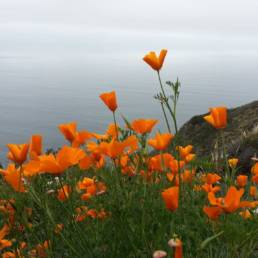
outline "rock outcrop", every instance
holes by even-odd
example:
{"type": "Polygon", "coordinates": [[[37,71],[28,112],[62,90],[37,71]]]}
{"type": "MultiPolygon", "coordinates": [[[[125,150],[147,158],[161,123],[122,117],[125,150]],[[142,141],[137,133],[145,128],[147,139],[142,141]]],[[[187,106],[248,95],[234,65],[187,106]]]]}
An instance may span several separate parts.
{"type": "MultiPolygon", "coordinates": [[[[250,169],[251,164],[250,159],[257,156],[258,158],[258,101],[255,101],[248,104],[228,110],[228,122],[227,127],[223,130],[226,149],[228,157],[238,157],[240,161],[240,166],[244,169],[250,169]]],[[[214,151],[215,145],[216,147],[218,135],[220,130],[216,130],[203,119],[206,114],[193,116],[189,121],[184,124],[179,131],[179,137],[183,144],[190,144],[194,145],[197,155],[209,157],[214,151]]]]}

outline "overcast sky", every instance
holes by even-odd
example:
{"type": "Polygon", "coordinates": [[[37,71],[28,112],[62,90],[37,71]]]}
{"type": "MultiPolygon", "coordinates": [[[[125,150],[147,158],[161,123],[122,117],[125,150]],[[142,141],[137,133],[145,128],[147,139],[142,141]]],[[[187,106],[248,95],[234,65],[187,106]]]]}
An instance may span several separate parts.
{"type": "Polygon", "coordinates": [[[182,39],[176,43],[182,45],[186,44],[188,38],[194,39],[198,38],[201,48],[206,48],[211,42],[206,40],[211,40],[215,47],[217,43],[216,40],[220,40],[221,47],[224,47],[223,39],[227,44],[227,48],[236,44],[239,49],[243,44],[246,49],[257,50],[258,34],[258,0],[132,0],[128,1],[118,0],[6,0],[0,0],[0,55],[8,54],[26,49],[31,51],[55,45],[73,44],[78,47],[87,43],[90,50],[101,47],[103,51],[107,50],[103,44],[109,42],[111,47],[113,41],[121,42],[114,47],[127,49],[129,45],[146,45],[146,49],[160,45],[152,45],[152,41],[158,36],[166,48],[165,38],[175,36],[182,39]],[[147,41],[151,42],[147,47],[147,41]]]}

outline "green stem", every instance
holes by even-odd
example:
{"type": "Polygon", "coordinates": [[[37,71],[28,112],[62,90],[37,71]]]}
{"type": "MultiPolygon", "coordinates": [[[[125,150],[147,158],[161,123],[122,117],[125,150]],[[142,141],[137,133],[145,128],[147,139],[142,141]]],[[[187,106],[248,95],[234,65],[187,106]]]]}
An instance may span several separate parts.
{"type": "Polygon", "coordinates": [[[165,119],[166,123],[169,133],[171,133],[171,129],[169,124],[167,116],[165,111],[163,102],[161,102],[161,105],[162,109],[165,119]]]}
{"type": "Polygon", "coordinates": [[[178,130],[177,123],[175,115],[172,110],[168,102],[164,89],[161,79],[159,71],[156,73],[158,73],[158,77],[162,93],[167,109],[168,109],[171,116],[173,120],[175,129],[175,133],[177,134],[178,130]]]}
{"type": "Polygon", "coordinates": [[[116,119],[115,114],[115,112],[113,112],[113,118],[115,126],[116,136],[118,141],[118,131],[116,119]]]}

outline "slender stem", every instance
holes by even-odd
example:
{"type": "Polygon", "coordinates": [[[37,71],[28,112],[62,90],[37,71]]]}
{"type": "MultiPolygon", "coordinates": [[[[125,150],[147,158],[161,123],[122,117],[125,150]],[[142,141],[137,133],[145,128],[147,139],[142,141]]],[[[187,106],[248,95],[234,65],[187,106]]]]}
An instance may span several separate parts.
{"type": "Polygon", "coordinates": [[[227,159],[226,149],[225,142],[225,137],[223,129],[221,129],[220,132],[221,137],[222,141],[222,145],[223,157],[224,163],[226,167],[226,173],[227,179],[231,179],[233,180],[233,178],[231,178],[230,174],[230,170],[229,165],[227,159]]]}
{"type": "Polygon", "coordinates": [[[21,164],[19,174],[19,186],[18,189],[20,193],[21,190],[22,183],[23,173],[23,168],[21,164]]]}
{"type": "Polygon", "coordinates": [[[177,134],[178,130],[177,123],[175,115],[170,106],[167,99],[166,94],[164,90],[164,89],[161,79],[159,71],[156,73],[158,73],[158,77],[162,93],[166,106],[169,111],[170,114],[173,120],[175,129],[175,133],[177,134]]]}
{"type": "Polygon", "coordinates": [[[115,126],[116,136],[118,141],[118,131],[116,119],[115,115],[115,111],[113,111],[113,118],[115,126]]]}
{"type": "Polygon", "coordinates": [[[167,116],[165,111],[163,102],[161,102],[161,105],[162,109],[165,119],[166,123],[169,133],[171,133],[171,129],[169,124],[167,116]]]}

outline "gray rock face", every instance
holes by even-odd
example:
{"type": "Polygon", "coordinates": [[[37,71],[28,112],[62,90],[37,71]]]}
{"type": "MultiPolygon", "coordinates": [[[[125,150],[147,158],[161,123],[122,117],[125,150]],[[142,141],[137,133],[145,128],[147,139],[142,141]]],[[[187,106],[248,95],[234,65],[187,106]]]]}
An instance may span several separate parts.
{"type": "MultiPolygon", "coordinates": [[[[228,122],[227,126],[223,131],[226,150],[228,157],[238,157],[240,160],[240,164],[243,169],[249,169],[251,165],[250,160],[253,156],[258,156],[258,101],[255,101],[248,104],[228,110],[228,122]]],[[[208,114],[193,116],[189,121],[184,124],[179,131],[179,137],[183,144],[192,144],[198,156],[210,156],[214,151],[214,147],[221,144],[221,131],[214,128],[206,122],[202,117],[208,114]],[[218,143],[218,137],[220,140],[218,143]]]]}

